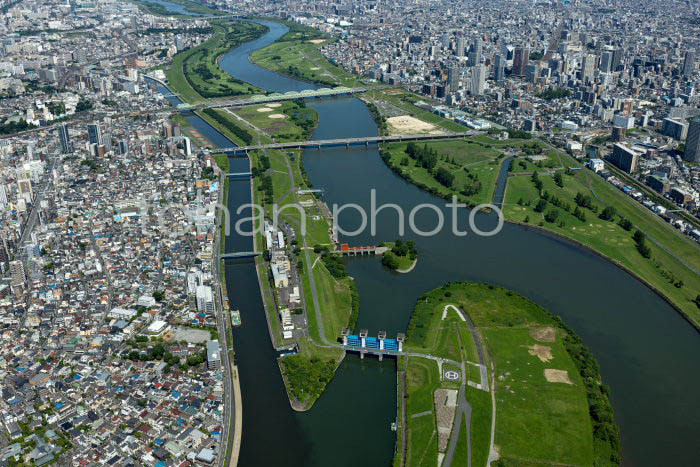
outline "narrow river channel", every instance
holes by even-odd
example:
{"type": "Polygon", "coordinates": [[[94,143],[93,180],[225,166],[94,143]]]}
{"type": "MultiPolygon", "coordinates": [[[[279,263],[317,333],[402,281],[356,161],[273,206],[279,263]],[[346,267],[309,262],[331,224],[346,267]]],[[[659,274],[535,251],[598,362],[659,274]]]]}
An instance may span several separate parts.
{"type": "MultiPolygon", "coordinates": [[[[700,336],[672,307],[633,277],[598,256],[562,240],[520,226],[507,224],[497,236],[454,236],[451,232],[451,210],[444,207],[445,201],[429,195],[393,174],[380,159],[376,148],[306,150],[303,161],[313,185],[324,189],[327,204],[357,203],[369,211],[371,189],[376,189],[378,204],[395,203],[408,212],[421,202],[438,206],[447,221],[445,229],[433,237],[405,236],[417,242],[420,257],[417,267],[409,274],[393,274],[384,269],[377,258],[354,258],[347,262],[349,273],[356,279],[361,299],[359,326],[373,333],[385,329],[391,336],[406,329],[417,296],[448,281],[469,280],[495,283],[518,292],[559,315],[578,332],[600,362],[604,382],[612,387],[612,400],[621,430],[623,465],[695,465],[699,454],[700,424],[700,402],[695,393],[700,384],[700,336]]],[[[323,396],[310,412],[294,413],[289,405],[269,337],[253,263],[227,265],[227,283],[232,309],[240,309],[244,325],[234,331],[234,343],[243,392],[244,420],[240,466],[313,466],[390,465],[396,437],[389,427],[396,414],[396,371],[394,362],[347,357],[323,396]]],[[[314,139],[375,135],[378,131],[365,105],[357,98],[334,98],[308,102],[321,117],[314,139]]],[[[264,36],[227,53],[220,62],[223,69],[235,77],[271,91],[281,92],[315,87],[254,66],[247,58],[252,51],[276,41],[287,29],[282,25],[264,22],[271,30],[264,36]]],[[[397,214],[388,209],[379,214],[376,237],[366,233],[342,240],[354,245],[367,245],[398,238],[397,214]]],[[[251,200],[248,181],[230,183],[229,211],[251,200]]],[[[231,145],[227,139],[195,115],[187,119],[216,145],[231,145]]],[[[425,231],[434,228],[437,214],[425,208],[416,215],[416,224],[425,231]]],[[[251,249],[251,238],[227,237],[227,251],[251,249]]],[[[359,217],[345,210],[339,221],[347,232],[359,225],[359,217]]],[[[484,230],[496,223],[493,215],[477,214],[477,224],[484,230]]],[[[466,231],[468,210],[459,210],[459,225],[466,231]]],[[[232,159],[234,170],[248,165],[246,160],[232,159]]]]}

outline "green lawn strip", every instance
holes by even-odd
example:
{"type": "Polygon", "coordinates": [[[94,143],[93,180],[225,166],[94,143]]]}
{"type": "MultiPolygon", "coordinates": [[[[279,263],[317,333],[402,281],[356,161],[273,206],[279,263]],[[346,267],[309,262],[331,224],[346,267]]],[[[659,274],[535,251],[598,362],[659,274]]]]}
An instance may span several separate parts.
{"type": "Polygon", "coordinates": [[[620,190],[596,175],[588,172],[588,184],[593,188],[600,199],[607,203],[616,207],[619,213],[629,219],[635,226],[639,226],[649,235],[671,250],[696,269],[700,271],[700,251],[697,244],[685,236],[658,216],[620,190]]]}
{"type": "Polygon", "coordinates": [[[477,466],[482,467],[486,465],[488,457],[490,444],[491,423],[492,411],[491,394],[481,390],[467,386],[466,393],[466,397],[472,408],[471,431],[472,459],[472,466],[477,466]]]}
{"type": "MultiPolygon", "coordinates": [[[[632,236],[635,230],[627,231],[618,225],[619,216],[615,216],[616,223],[600,219],[596,213],[584,208],[586,222],[582,221],[563,209],[548,204],[543,213],[534,212],[539,196],[529,176],[509,177],[503,213],[506,219],[538,225],[566,236],[584,244],[617,262],[641,277],[665,295],[696,323],[700,322],[700,311],[693,301],[700,289],[700,277],[666,252],[651,242],[647,242],[652,252],[652,259],[646,259],[638,252],[632,236]],[[544,221],[544,214],[555,209],[560,213],[557,222],[544,221]],[[683,287],[676,287],[677,281],[682,281],[683,287]],[[524,204],[517,204],[522,200],[524,204]]],[[[660,231],[663,226],[655,225],[656,219],[643,217],[630,203],[637,203],[613,187],[608,188],[593,178],[592,182],[597,194],[617,208],[618,213],[635,223],[672,251],[680,252],[685,261],[694,262],[696,258],[682,239],[674,239],[660,231]]],[[[588,181],[594,175],[575,171],[573,176],[563,175],[564,188],[557,187],[550,176],[540,176],[544,190],[571,206],[572,212],[575,206],[574,198],[578,192],[591,196],[595,204],[601,212],[604,204],[595,199],[587,185],[588,181]]]]}
{"type": "Polygon", "coordinates": [[[468,140],[451,140],[435,141],[415,145],[421,150],[434,150],[437,155],[437,160],[434,167],[426,168],[424,163],[417,158],[412,158],[406,151],[410,143],[394,143],[384,144],[380,153],[387,164],[394,172],[423,189],[438,196],[449,199],[453,194],[457,196],[458,201],[471,206],[487,203],[492,199],[503,155],[496,150],[474,143],[468,140]],[[436,178],[442,168],[453,175],[453,179],[449,187],[436,178]]]}
{"type": "Polygon", "coordinates": [[[341,334],[343,328],[347,326],[352,312],[351,305],[351,295],[349,283],[350,278],[346,278],[338,280],[333,277],[325,266],[323,261],[318,260],[313,268],[313,270],[326,337],[328,341],[335,342],[341,334]]]}
{"type": "Polygon", "coordinates": [[[452,465],[459,466],[468,466],[468,457],[469,441],[467,432],[466,421],[464,416],[462,415],[460,425],[461,425],[459,437],[457,444],[455,448],[454,455],[452,462],[452,465]]]}
{"type": "Polygon", "coordinates": [[[197,103],[209,98],[258,94],[265,94],[263,90],[234,78],[219,67],[218,58],[225,53],[241,44],[259,37],[267,31],[266,27],[256,23],[244,22],[224,22],[218,20],[210,22],[215,31],[211,38],[198,46],[175,55],[166,73],[168,80],[169,87],[185,101],[189,103],[197,103]]]}
{"type": "Polygon", "coordinates": [[[438,449],[438,441],[434,405],[434,392],[440,385],[437,363],[431,360],[415,357],[409,357],[407,371],[407,399],[408,435],[407,466],[436,465],[438,449]],[[418,417],[411,416],[429,411],[431,413],[418,417]]]}

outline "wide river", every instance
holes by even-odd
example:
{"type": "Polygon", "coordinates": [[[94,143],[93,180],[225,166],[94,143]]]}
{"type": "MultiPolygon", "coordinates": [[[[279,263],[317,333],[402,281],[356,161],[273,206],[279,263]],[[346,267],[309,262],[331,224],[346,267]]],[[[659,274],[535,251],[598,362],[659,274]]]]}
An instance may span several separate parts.
{"type": "MultiPolygon", "coordinates": [[[[420,257],[417,267],[409,274],[393,274],[384,269],[377,258],[354,258],[347,261],[348,271],[356,280],[361,299],[359,326],[373,333],[385,329],[391,336],[406,329],[417,296],[448,281],[468,280],[490,282],[514,290],[559,315],[579,333],[599,361],[605,384],[610,385],[623,445],[622,459],[625,465],[696,465],[700,452],[700,400],[696,393],[700,383],[700,336],[673,308],[633,277],[603,259],[565,241],[520,226],[506,224],[498,235],[456,237],[450,232],[451,211],[444,207],[445,202],[424,192],[393,174],[384,164],[375,147],[366,148],[307,150],[302,161],[314,186],[323,188],[327,204],[357,203],[369,210],[371,188],[376,190],[378,204],[395,203],[408,212],[420,203],[436,204],[446,217],[446,229],[432,237],[405,235],[417,243],[420,257]]],[[[395,435],[389,428],[396,415],[396,369],[393,360],[360,359],[348,354],[323,396],[308,413],[296,413],[290,408],[269,336],[254,266],[249,262],[227,265],[227,284],[232,308],[241,310],[243,326],[234,330],[234,344],[243,393],[243,430],[240,466],[389,466],[394,453],[395,435]]],[[[333,98],[308,102],[321,116],[313,139],[377,135],[376,127],[365,105],[357,98],[333,98]]],[[[281,24],[264,22],[271,30],[264,36],[227,53],[220,62],[223,69],[235,77],[271,91],[283,92],[314,87],[253,65],[248,54],[275,41],[287,30],[281,24]]],[[[398,238],[398,219],[390,209],[380,213],[375,238],[368,232],[342,240],[354,245],[367,245],[398,238]]],[[[249,181],[230,183],[229,211],[251,200],[249,181]]],[[[200,119],[190,115],[189,120],[216,145],[230,145],[229,141],[200,119]]],[[[436,214],[425,208],[416,215],[416,224],[426,231],[435,225],[436,214]]],[[[252,249],[250,237],[228,236],[227,251],[252,249]]],[[[358,217],[345,210],[340,217],[340,226],[349,231],[358,225],[358,217]]],[[[495,223],[493,217],[480,213],[476,219],[482,230],[495,223]]],[[[232,159],[233,170],[247,167],[246,159],[232,159]]],[[[465,226],[468,210],[459,210],[460,225],[465,226]]]]}

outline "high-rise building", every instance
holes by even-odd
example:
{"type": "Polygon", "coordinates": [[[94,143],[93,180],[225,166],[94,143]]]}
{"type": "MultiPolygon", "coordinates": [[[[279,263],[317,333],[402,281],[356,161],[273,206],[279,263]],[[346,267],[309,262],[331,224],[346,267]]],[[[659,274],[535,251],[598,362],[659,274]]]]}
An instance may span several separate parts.
{"type": "Polygon", "coordinates": [[[662,130],[664,135],[669,136],[678,141],[685,139],[687,135],[688,130],[688,126],[686,123],[676,120],[672,118],[665,118],[663,121],[663,126],[662,130]]]}
{"type": "Polygon", "coordinates": [[[124,139],[120,140],[119,141],[119,153],[120,155],[124,155],[128,153],[128,140],[124,139]]]}
{"type": "Polygon", "coordinates": [[[602,73],[609,73],[614,70],[612,70],[613,51],[605,51],[601,54],[601,58],[599,68],[602,73]]]}
{"type": "Polygon", "coordinates": [[[494,62],[494,80],[497,82],[503,82],[505,75],[505,63],[506,61],[504,55],[496,55],[494,62]]]}
{"type": "Polygon", "coordinates": [[[207,366],[209,370],[217,370],[221,368],[221,357],[220,348],[218,340],[209,340],[206,347],[207,351],[207,366]]]}
{"type": "Polygon", "coordinates": [[[62,153],[66,154],[71,152],[72,148],[69,134],[67,125],[64,123],[59,126],[59,139],[61,145],[62,153]]]}
{"type": "Polygon", "coordinates": [[[519,47],[515,49],[513,61],[513,76],[524,76],[526,69],[529,59],[529,47],[519,47]]]}
{"type": "Polygon", "coordinates": [[[471,87],[470,91],[472,96],[478,96],[483,94],[485,89],[486,73],[486,68],[483,64],[479,64],[472,67],[471,70],[471,87]]]}
{"type": "Polygon", "coordinates": [[[611,159],[611,162],[621,169],[629,173],[635,172],[638,162],[639,154],[635,151],[620,142],[613,145],[613,151],[611,159]]]}
{"type": "Polygon", "coordinates": [[[590,83],[594,80],[595,66],[596,56],[591,54],[586,54],[583,58],[581,68],[581,80],[585,83],[590,83]]]}
{"type": "Polygon", "coordinates": [[[459,87],[459,70],[457,66],[451,66],[448,70],[448,84],[449,92],[454,92],[458,91],[459,87]]]}
{"type": "Polygon", "coordinates": [[[456,56],[461,57],[465,56],[465,41],[464,37],[459,37],[457,38],[456,45],[456,56]]]}
{"type": "Polygon", "coordinates": [[[472,49],[469,55],[469,66],[474,66],[478,65],[481,61],[482,53],[483,48],[481,38],[477,37],[472,44],[472,49]]]}
{"type": "Polygon", "coordinates": [[[527,65],[526,70],[526,79],[528,82],[535,83],[539,74],[539,62],[532,62],[527,65]]]}
{"type": "Polygon", "coordinates": [[[682,74],[687,77],[692,75],[695,69],[695,54],[693,50],[688,50],[685,55],[682,70],[682,74]]]}
{"type": "Polygon", "coordinates": [[[96,123],[88,124],[87,126],[89,141],[92,144],[103,145],[103,139],[99,123],[95,122],[96,123]]]}
{"type": "Polygon", "coordinates": [[[700,116],[696,116],[690,120],[683,158],[685,161],[692,162],[700,162],[700,116]]]}
{"type": "Polygon", "coordinates": [[[620,66],[621,66],[622,54],[622,49],[620,48],[615,48],[614,50],[613,48],[613,53],[611,71],[617,71],[620,66]]]}

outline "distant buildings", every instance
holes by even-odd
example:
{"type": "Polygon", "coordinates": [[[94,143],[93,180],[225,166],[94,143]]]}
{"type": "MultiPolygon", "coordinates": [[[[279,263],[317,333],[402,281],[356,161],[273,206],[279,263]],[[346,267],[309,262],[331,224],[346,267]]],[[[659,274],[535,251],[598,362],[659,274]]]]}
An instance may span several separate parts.
{"type": "Polygon", "coordinates": [[[639,157],[639,153],[638,153],[620,142],[613,145],[613,152],[611,156],[611,162],[621,169],[629,173],[631,173],[635,171],[637,167],[639,157]]]}

